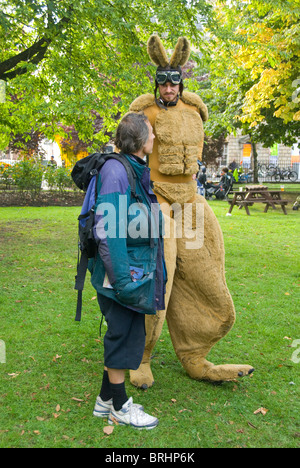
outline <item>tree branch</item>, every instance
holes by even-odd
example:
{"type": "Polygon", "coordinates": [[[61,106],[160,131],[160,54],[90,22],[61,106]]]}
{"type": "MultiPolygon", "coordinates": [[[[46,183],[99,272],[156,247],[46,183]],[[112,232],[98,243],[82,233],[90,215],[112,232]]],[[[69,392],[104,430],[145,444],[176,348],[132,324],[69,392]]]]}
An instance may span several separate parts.
{"type": "Polygon", "coordinates": [[[0,80],[6,81],[14,78],[27,72],[27,66],[22,66],[16,68],[18,64],[22,62],[26,62],[32,64],[37,64],[41,62],[46,54],[47,50],[53,39],[65,26],[65,25],[69,23],[70,19],[69,17],[63,17],[54,27],[51,25],[47,32],[52,32],[53,28],[52,38],[46,35],[41,39],[25,50],[18,54],[0,63],[0,80]]]}

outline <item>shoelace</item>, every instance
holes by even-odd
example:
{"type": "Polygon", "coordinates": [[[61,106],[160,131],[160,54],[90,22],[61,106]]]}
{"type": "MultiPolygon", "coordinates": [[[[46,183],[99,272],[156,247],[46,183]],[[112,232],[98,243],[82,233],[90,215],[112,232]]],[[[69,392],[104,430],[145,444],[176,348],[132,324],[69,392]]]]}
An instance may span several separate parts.
{"type": "Polygon", "coordinates": [[[132,404],[130,409],[131,415],[135,420],[138,423],[143,422],[144,417],[145,415],[144,411],[143,411],[138,407],[132,404]]]}

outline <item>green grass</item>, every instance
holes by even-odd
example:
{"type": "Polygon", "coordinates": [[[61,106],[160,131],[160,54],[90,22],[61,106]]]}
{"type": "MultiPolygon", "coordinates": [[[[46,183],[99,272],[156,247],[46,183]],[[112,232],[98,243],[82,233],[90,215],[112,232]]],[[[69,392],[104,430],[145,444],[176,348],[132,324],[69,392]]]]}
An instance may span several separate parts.
{"type": "MultiPolygon", "coordinates": [[[[156,383],[154,387],[144,392],[127,385],[128,393],[150,413],[160,418],[160,425],[153,431],[141,432],[128,428],[116,427],[110,436],[104,435],[103,428],[107,423],[92,417],[93,408],[99,389],[103,366],[103,337],[99,337],[100,314],[94,292],[88,281],[84,292],[84,310],[81,324],[74,323],[76,294],[73,288],[77,256],[76,219],[80,208],[0,208],[0,308],[1,320],[0,339],[6,344],[6,363],[0,363],[0,447],[56,448],[61,447],[146,448],[299,447],[299,376],[298,349],[291,346],[300,338],[299,315],[299,214],[289,207],[287,217],[279,209],[263,214],[263,207],[252,206],[250,218],[243,210],[234,209],[231,217],[226,217],[229,205],[224,202],[210,202],[223,229],[226,249],[227,280],[236,306],[237,320],[231,332],[212,349],[208,359],[216,363],[250,363],[256,370],[252,377],[218,386],[191,380],[182,368],[175,355],[166,324],[155,352],[152,365],[156,383]],[[268,409],[266,415],[253,413],[260,407],[268,409]]],[[[209,265],[205,274],[209,280],[209,265]]]]}

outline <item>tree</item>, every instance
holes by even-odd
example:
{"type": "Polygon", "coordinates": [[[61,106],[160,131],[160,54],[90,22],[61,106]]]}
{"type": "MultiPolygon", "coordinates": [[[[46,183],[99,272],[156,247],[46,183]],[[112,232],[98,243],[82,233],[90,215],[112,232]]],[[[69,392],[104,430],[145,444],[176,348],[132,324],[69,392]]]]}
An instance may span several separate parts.
{"type": "Polygon", "coordinates": [[[6,100],[0,104],[0,147],[4,148],[15,134],[23,134],[32,130],[41,132],[51,139],[57,134],[63,134],[63,126],[74,126],[81,140],[102,144],[108,139],[104,132],[111,132],[116,126],[115,116],[126,111],[131,101],[140,93],[150,91],[152,87],[151,79],[154,69],[149,63],[146,44],[149,37],[154,31],[163,36],[167,45],[173,46],[180,34],[185,34],[195,43],[200,40],[202,31],[194,25],[200,22],[199,18],[209,18],[211,7],[205,0],[175,0],[171,3],[166,0],[21,0],[4,0],[1,5],[0,20],[0,80],[6,83],[6,100]],[[95,115],[100,115],[103,120],[102,132],[95,134],[95,115]]]}
{"type": "Polygon", "coordinates": [[[205,67],[208,79],[201,85],[203,96],[209,107],[210,117],[206,130],[210,135],[217,136],[236,132],[239,127],[244,135],[249,134],[253,148],[255,177],[257,181],[257,161],[256,144],[259,142],[269,148],[275,143],[282,143],[289,146],[295,143],[300,133],[300,122],[299,101],[297,87],[300,83],[300,39],[299,12],[300,0],[251,0],[247,1],[237,0],[223,1],[214,1],[214,8],[216,23],[213,29],[208,30],[208,42],[210,46],[202,61],[202,68],[205,67]]]}

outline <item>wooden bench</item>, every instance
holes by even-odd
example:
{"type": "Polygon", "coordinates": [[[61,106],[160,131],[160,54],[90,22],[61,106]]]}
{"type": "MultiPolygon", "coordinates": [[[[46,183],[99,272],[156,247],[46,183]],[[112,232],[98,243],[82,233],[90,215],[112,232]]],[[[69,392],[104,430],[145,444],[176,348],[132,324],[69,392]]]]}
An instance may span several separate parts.
{"type": "Polygon", "coordinates": [[[271,205],[272,209],[276,209],[276,205],[280,205],[285,215],[287,215],[286,207],[290,201],[281,199],[281,191],[270,191],[265,187],[247,187],[247,191],[235,192],[230,192],[234,195],[232,199],[228,201],[230,205],[229,212],[227,213],[231,213],[235,205],[239,207],[239,209],[245,208],[247,215],[250,215],[249,206],[252,206],[256,203],[262,203],[266,205],[264,211],[266,213],[271,205]]]}
{"type": "MultiPolygon", "coordinates": [[[[273,201],[274,205],[280,205],[285,215],[287,215],[286,206],[288,205],[289,201],[287,200],[275,200],[273,201]]],[[[273,206],[269,203],[266,203],[266,206],[264,212],[267,212],[270,206],[273,206]]]]}

